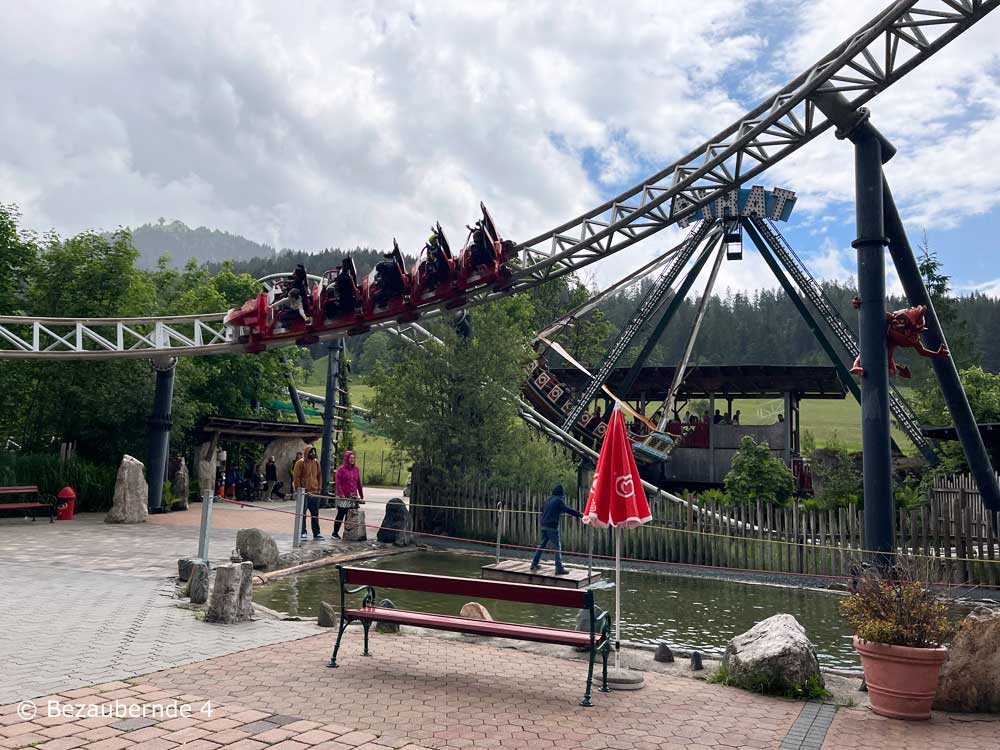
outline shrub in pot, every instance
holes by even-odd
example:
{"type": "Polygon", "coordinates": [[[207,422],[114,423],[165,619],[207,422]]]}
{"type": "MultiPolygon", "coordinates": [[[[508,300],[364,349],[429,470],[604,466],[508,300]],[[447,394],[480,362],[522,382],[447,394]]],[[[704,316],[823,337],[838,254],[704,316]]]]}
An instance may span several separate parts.
{"type": "Polygon", "coordinates": [[[853,642],[860,655],[873,712],[887,717],[911,720],[929,720],[941,666],[947,657],[947,650],[942,644],[954,634],[956,628],[949,615],[949,604],[919,582],[897,569],[883,575],[870,572],[860,578],[855,592],[841,603],[842,614],[855,630],[853,642]]]}

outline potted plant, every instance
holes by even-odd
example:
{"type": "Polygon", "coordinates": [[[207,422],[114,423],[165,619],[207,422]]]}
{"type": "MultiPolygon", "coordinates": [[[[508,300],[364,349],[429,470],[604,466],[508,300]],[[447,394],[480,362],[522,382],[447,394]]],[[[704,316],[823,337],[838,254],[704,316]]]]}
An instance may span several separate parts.
{"type": "Polygon", "coordinates": [[[872,709],[875,713],[892,718],[915,720],[929,720],[941,666],[948,656],[943,644],[957,630],[949,615],[949,604],[917,580],[897,569],[882,575],[870,571],[859,579],[854,593],[841,603],[842,614],[855,630],[853,643],[860,655],[872,709]]]}

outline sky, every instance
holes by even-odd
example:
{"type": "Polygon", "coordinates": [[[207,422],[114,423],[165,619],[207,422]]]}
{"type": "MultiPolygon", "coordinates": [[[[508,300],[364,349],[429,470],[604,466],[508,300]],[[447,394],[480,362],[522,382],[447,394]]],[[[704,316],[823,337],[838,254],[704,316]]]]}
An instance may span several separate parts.
{"type": "MultiPolygon", "coordinates": [[[[8,4],[0,30],[0,202],[18,204],[27,228],[64,234],[154,222],[160,217],[230,231],[279,248],[390,247],[393,236],[414,255],[438,219],[455,243],[484,200],[507,238],[526,240],[586,211],[675,160],[726,126],[860,28],[889,0],[634,0],[628,3],[373,0],[356,2],[62,2],[8,4]]],[[[1000,12],[996,12],[871,102],[873,121],[900,150],[885,168],[914,246],[925,236],[959,291],[1000,294],[997,233],[1000,228],[1000,12]]],[[[819,278],[847,280],[855,267],[852,147],[828,133],[760,177],[756,184],[794,189],[800,200],[785,230],[794,247],[819,278]]],[[[587,282],[602,286],[675,244],[683,234],[672,228],[586,271],[587,282]]],[[[741,262],[725,262],[716,289],[745,290],[777,286],[760,258],[748,251],[741,262]]]]}

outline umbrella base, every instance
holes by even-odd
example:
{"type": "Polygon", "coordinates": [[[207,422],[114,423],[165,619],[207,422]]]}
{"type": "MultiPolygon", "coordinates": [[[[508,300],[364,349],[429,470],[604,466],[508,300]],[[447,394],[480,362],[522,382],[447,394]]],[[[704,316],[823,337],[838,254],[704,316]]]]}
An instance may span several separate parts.
{"type": "Polygon", "coordinates": [[[644,678],[642,673],[637,671],[625,669],[617,670],[609,670],[607,679],[608,687],[612,690],[637,690],[644,687],[644,678]]]}

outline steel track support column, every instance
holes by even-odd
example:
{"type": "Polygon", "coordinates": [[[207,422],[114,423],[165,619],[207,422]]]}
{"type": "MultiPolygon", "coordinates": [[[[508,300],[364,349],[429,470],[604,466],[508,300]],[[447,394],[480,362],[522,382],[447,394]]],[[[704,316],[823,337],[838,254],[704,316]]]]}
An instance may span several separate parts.
{"type": "Polygon", "coordinates": [[[633,386],[650,355],[668,326],[681,306],[688,293],[711,255],[714,245],[708,243],[689,271],[683,281],[678,287],[661,317],[624,379],[616,387],[616,392],[627,394],[633,386]]]}
{"type": "Polygon", "coordinates": [[[296,414],[296,417],[299,424],[306,424],[306,418],[301,403],[287,359],[283,353],[279,353],[279,358],[280,362],[286,373],[286,378],[288,382],[288,390],[290,399],[296,414]]]}
{"type": "MultiPolygon", "coordinates": [[[[334,444],[334,427],[336,416],[336,409],[339,402],[340,378],[340,361],[344,346],[344,339],[338,339],[328,345],[328,366],[323,421],[322,450],[321,456],[322,494],[326,495],[330,494],[329,490],[334,444]]],[[[350,418],[349,414],[344,418],[350,418]]]]}
{"type": "MultiPolygon", "coordinates": [[[[992,512],[994,526],[997,526],[997,514],[1000,510],[1000,491],[990,459],[960,379],[954,359],[950,356],[930,359],[935,374],[985,507],[992,512]]],[[[887,182],[883,176],[882,184],[886,233],[888,237],[890,253],[910,305],[926,305],[925,321],[927,328],[924,337],[925,345],[932,350],[947,343],[923,279],[887,182]]]]}
{"type": "Polygon", "coordinates": [[[165,481],[170,441],[171,417],[171,407],[175,375],[176,359],[171,357],[154,359],[150,362],[156,374],[154,400],[152,413],[148,421],[149,439],[146,471],[148,486],[148,509],[150,513],[164,512],[168,509],[162,507],[163,487],[165,481]]]}
{"type": "Polygon", "coordinates": [[[859,297],[859,349],[864,374],[861,378],[861,390],[865,544],[871,563],[883,569],[891,565],[895,548],[894,517],[895,513],[892,478],[885,301],[885,235],[882,188],[883,142],[868,128],[858,127],[848,134],[855,146],[856,218],[858,238],[851,244],[857,251],[859,297]]]}

